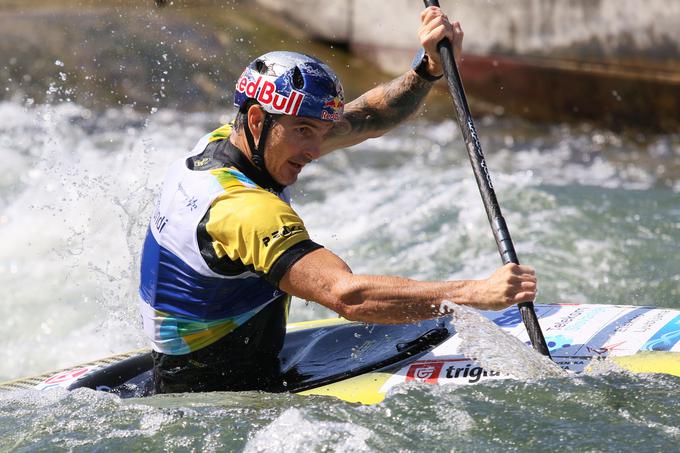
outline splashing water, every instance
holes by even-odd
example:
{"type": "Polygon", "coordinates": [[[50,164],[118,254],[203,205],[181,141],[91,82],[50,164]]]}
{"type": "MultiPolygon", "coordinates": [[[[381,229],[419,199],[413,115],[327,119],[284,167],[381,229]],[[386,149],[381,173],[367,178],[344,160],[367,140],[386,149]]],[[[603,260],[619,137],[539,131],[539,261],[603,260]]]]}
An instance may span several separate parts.
{"type": "Polygon", "coordinates": [[[371,435],[370,430],[352,423],[328,422],[320,425],[307,416],[304,411],[296,408],[289,408],[278,416],[274,421],[258,432],[246,445],[244,452],[250,453],[267,451],[272,452],[284,452],[293,451],[304,445],[306,450],[313,450],[322,449],[324,444],[332,443],[338,451],[372,451],[365,442],[371,435]]]}
{"type": "Polygon", "coordinates": [[[605,375],[611,373],[628,373],[630,372],[623,368],[614,361],[611,356],[603,359],[593,358],[584,370],[584,374],[589,375],[595,376],[600,375],[605,375]]]}
{"type": "Polygon", "coordinates": [[[567,372],[550,360],[508,333],[483,316],[476,310],[457,304],[449,304],[452,314],[452,322],[461,341],[460,350],[466,357],[473,358],[484,368],[503,372],[521,380],[537,379],[553,377],[566,376],[567,372]]]}

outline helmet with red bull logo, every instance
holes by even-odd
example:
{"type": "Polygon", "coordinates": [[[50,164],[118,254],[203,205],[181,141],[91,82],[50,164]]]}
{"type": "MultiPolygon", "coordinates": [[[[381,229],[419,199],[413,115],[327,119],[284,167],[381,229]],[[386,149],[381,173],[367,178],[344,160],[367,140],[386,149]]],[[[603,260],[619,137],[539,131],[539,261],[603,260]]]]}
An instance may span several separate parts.
{"type": "Polygon", "coordinates": [[[301,116],[337,123],[341,127],[347,124],[343,117],[344,99],[343,88],[337,76],[330,67],[316,58],[295,52],[283,51],[276,51],[262,55],[248,65],[236,83],[234,98],[234,104],[243,112],[253,101],[258,103],[267,113],[301,116]]]}
{"type": "Polygon", "coordinates": [[[313,118],[326,122],[332,122],[337,133],[346,133],[349,129],[349,124],[343,116],[344,102],[343,88],[337,76],[329,66],[316,58],[296,52],[282,51],[273,51],[258,57],[247,66],[236,83],[234,95],[234,104],[244,116],[251,105],[258,103],[267,114],[259,143],[256,147],[246,117],[245,124],[245,132],[251,151],[254,165],[266,172],[264,164],[264,144],[273,116],[278,114],[313,118]]]}

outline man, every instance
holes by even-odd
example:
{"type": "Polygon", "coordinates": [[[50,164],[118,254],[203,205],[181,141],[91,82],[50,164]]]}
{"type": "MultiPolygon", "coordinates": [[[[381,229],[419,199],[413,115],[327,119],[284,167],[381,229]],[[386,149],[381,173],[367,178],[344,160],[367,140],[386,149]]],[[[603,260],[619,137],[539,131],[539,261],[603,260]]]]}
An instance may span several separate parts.
{"type": "Polygon", "coordinates": [[[435,44],[446,36],[460,55],[463,34],[458,23],[451,24],[439,8],[430,7],[422,12],[419,36],[425,53],[405,75],[372,90],[344,106],[342,86],[331,69],[315,58],[291,52],[271,52],[250,63],[236,84],[235,104],[240,109],[233,126],[226,125],[201,139],[188,158],[177,161],[170,168],[144,244],[140,292],[144,329],[154,345],[154,384],[158,393],[197,391],[265,389],[276,383],[290,295],[314,301],[351,320],[375,323],[401,323],[442,316],[449,301],[484,309],[499,309],[535,298],[536,284],[533,268],[507,264],[485,280],[422,282],[391,276],[355,275],[341,258],[311,240],[302,220],[290,206],[286,188],[295,182],[304,165],[335,149],[347,147],[390,130],[414,112],[442,71],[435,44]]]}

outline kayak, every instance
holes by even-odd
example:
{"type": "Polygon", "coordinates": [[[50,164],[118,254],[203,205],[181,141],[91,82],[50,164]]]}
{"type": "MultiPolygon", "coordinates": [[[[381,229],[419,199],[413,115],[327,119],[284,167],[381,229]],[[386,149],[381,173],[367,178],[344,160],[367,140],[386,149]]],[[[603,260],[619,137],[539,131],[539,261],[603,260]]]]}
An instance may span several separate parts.
{"type": "MultiPolygon", "coordinates": [[[[474,360],[461,353],[461,338],[447,318],[397,325],[366,324],[347,321],[341,318],[293,323],[289,325],[280,357],[282,374],[280,384],[265,390],[275,392],[292,392],[304,395],[327,395],[351,402],[373,404],[382,401],[391,389],[409,382],[419,382],[435,385],[470,385],[486,381],[514,377],[501,370],[486,369],[474,360]]],[[[680,376],[680,310],[635,306],[580,304],[535,304],[535,310],[553,360],[563,369],[573,373],[582,373],[595,363],[606,360],[625,370],[638,373],[661,373],[680,376]]],[[[85,388],[114,393],[123,398],[150,396],[152,392],[152,358],[149,350],[137,350],[55,372],[0,384],[0,391],[33,390],[42,391],[58,387],[70,390],[85,388]]],[[[497,312],[479,312],[502,330],[528,344],[528,336],[516,306],[497,312]]]]}

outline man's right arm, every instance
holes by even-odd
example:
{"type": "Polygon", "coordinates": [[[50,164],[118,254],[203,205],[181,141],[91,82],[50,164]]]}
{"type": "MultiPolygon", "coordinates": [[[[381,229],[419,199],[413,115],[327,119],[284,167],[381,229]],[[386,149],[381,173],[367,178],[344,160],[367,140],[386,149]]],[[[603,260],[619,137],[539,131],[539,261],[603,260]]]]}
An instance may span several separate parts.
{"type": "Polygon", "coordinates": [[[434,318],[447,313],[445,301],[471,306],[480,309],[495,310],[502,309],[521,302],[532,301],[536,294],[536,278],[532,268],[513,264],[505,265],[494,272],[488,279],[451,281],[424,282],[391,276],[367,275],[355,275],[343,260],[326,249],[318,249],[300,258],[280,280],[279,286],[283,291],[306,300],[314,301],[334,311],[349,320],[374,323],[402,323],[434,318]]]}
{"type": "MultiPolygon", "coordinates": [[[[348,134],[339,134],[331,132],[322,145],[322,155],[334,150],[351,146],[370,138],[378,137],[397,126],[416,112],[432,87],[433,82],[423,79],[411,69],[396,79],[373,88],[345,106],[344,116],[351,128],[348,134]]],[[[454,46],[454,53],[458,61],[462,52],[463,32],[459,22],[450,23],[445,14],[437,7],[428,7],[421,12],[421,25],[418,31],[419,41],[428,56],[428,74],[435,76],[443,73],[436,43],[447,37],[454,46]]]]}

